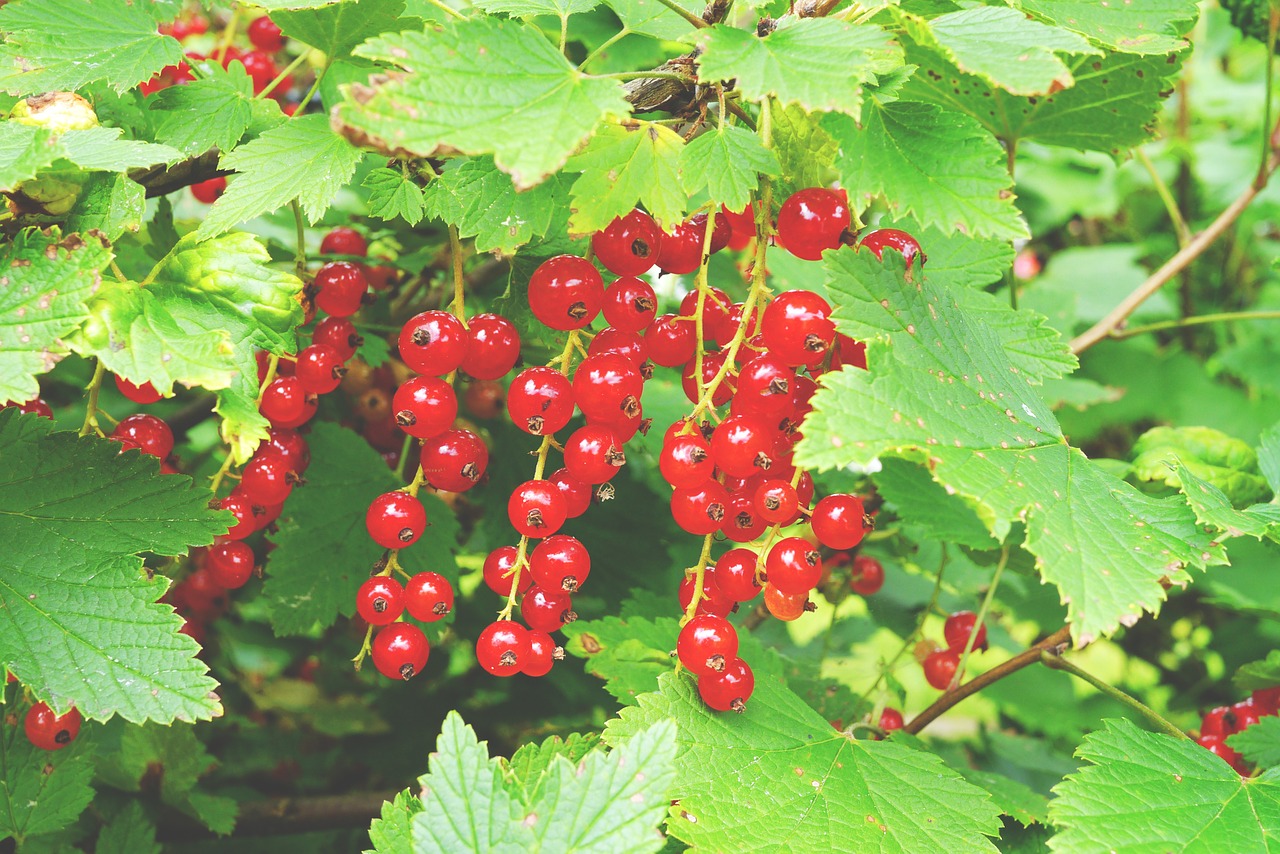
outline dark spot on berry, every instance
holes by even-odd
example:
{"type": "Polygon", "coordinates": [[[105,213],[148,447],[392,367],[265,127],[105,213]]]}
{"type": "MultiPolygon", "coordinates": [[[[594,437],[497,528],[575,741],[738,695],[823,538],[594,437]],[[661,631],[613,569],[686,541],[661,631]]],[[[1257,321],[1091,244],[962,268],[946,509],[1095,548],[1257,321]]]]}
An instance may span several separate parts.
{"type": "Polygon", "coordinates": [[[372,607],[375,613],[385,613],[389,605],[386,599],[382,597],[378,597],[372,601],[372,607]]]}
{"type": "Polygon", "coordinates": [[[638,313],[647,313],[655,310],[656,305],[654,300],[645,296],[641,296],[634,299],[633,304],[638,313]]]}
{"type": "Polygon", "coordinates": [[[568,576],[563,579],[562,584],[562,589],[566,592],[571,593],[576,592],[579,586],[578,580],[572,576],[568,576]]]}
{"type": "Polygon", "coordinates": [[[786,378],[778,377],[770,381],[767,387],[767,393],[775,395],[785,395],[789,394],[789,384],[786,378]]]}
{"type": "Polygon", "coordinates": [[[408,527],[404,527],[399,533],[397,537],[401,542],[408,543],[414,539],[414,534],[412,529],[408,527]]]}
{"type": "Polygon", "coordinates": [[[629,418],[633,418],[640,414],[640,403],[634,395],[627,395],[621,403],[620,407],[622,412],[629,418]]]}
{"type": "Polygon", "coordinates": [[[766,509],[771,511],[779,509],[781,505],[781,500],[775,495],[770,494],[765,497],[763,502],[766,509]]]}
{"type": "Polygon", "coordinates": [[[414,676],[416,671],[411,663],[406,663],[401,666],[400,671],[401,678],[406,681],[410,679],[414,676]]]}
{"type": "Polygon", "coordinates": [[[448,614],[451,608],[444,602],[436,602],[432,609],[433,613],[439,616],[443,616],[448,614]]]}
{"type": "Polygon", "coordinates": [[[637,238],[632,244],[631,249],[632,253],[638,258],[645,259],[649,258],[652,254],[652,250],[648,243],[642,239],[637,238]]]}
{"type": "Polygon", "coordinates": [[[759,452],[753,461],[753,465],[758,468],[765,471],[769,470],[772,465],[772,460],[768,455],[763,452],[759,452]]]}
{"type": "Polygon", "coordinates": [[[814,353],[823,353],[827,348],[827,342],[817,334],[811,333],[806,336],[804,343],[804,348],[808,351],[814,353]]]}

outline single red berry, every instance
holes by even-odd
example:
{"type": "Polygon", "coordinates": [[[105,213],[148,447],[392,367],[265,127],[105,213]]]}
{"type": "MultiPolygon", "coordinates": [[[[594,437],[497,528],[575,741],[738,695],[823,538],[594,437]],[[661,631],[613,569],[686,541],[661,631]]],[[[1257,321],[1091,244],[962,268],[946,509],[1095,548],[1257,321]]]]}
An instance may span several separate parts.
{"type": "Polygon", "coordinates": [[[754,416],[731,415],[715,428],[711,441],[711,454],[717,468],[728,475],[747,477],[758,472],[768,471],[773,465],[772,453],[776,433],[768,423],[754,416]]]}
{"type": "Polygon", "coordinates": [[[612,327],[607,327],[597,332],[588,346],[588,356],[616,355],[623,358],[639,371],[647,357],[647,350],[644,339],[635,332],[625,331],[612,327]]]}
{"type": "MultiPolygon", "coordinates": [[[[707,218],[705,214],[701,214],[678,224],[669,232],[663,234],[656,264],[664,274],[690,274],[700,267],[704,243],[707,218]]],[[[717,215],[717,225],[722,218],[721,214],[717,215]]]]}
{"type": "Polygon", "coordinates": [[[356,313],[360,308],[367,289],[367,281],[360,266],[344,261],[337,261],[324,264],[315,275],[315,286],[319,289],[314,301],[318,308],[335,317],[348,317],[356,313]]]}
{"type": "Polygon", "coordinates": [[[294,472],[300,475],[306,470],[310,462],[310,453],[306,440],[294,429],[282,427],[271,427],[267,440],[260,445],[259,450],[270,449],[283,457],[294,472]]]}
{"type": "Polygon", "coordinates": [[[24,731],[29,741],[38,748],[48,751],[60,750],[75,740],[81,728],[82,718],[79,710],[72,706],[65,714],[59,716],[45,702],[36,702],[29,708],[24,721],[24,731]]]}
{"type": "Polygon", "coordinates": [[[598,424],[587,424],[574,432],[565,443],[564,455],[565,467],[571,476],[584,483],[591,485],[598,485],[611,479],[625,462],[625,456],[615,430],[610,426],[598,424]]]}
{"type": "Polygon", "coordinates": [[[768,583],[782,592],[793,595],[806,594],[818,584],[822,576],[822,562],[819,552],[806,540],[800,537],[787,537],[777,541],[766,555],[765,567],[768,583]]]}
{"type": "Polygon", "coordinates": [[[656,317],[657,300],[654,290],[648,282],[632,276],[618,278],[604,293],[603,304],[603,314],[609,325],[623,331],[640,332],[648,328],[656,317]]]}
{"type": "Polygon", "coordinates": [[[214,177],[198,183],[191,185],[190,189],[194,198],[201,203],[210,205],[217,201],[226,190],[227,182],[225,177],[214,177]]]}
{"type": "Polygon", "coordinates": [[[394,491],[380,495],[372,501],[366,514],[366,526],[371,537],[378,545],[388,549],[399,549],[413,544],[420,538],[427,524],[426,512],[419,499],[404,492],[394,491]]]}
{"type": "Polygon", "coordinates": [[[1222,736],[1203,735],[1197,740],[1198,744],[1225,761],[1241,776],[1247,776],[1249,770],[1240,753],[1224,742],[1222,736]]]}
{"type": "Polygon", "coordinates": [[[805,260],[820,260],[824,250],[839,248],[843,231],[849,227],[851,219],[845,191],[820,188],[807,188],[792,194],[779,208],[777,227],[779,241],[794,255],[805,260]]]}
{"type": "MultiPolygon", "coordinates": [[[[695,611],[696,615],[708,614],[723,617],[729,615],[736,603],[717,587],[714,566],[704,571],[703,585],[695,611]]],[[[696,587],[695,582],[697,576],[689,575],[682,580],[677,592],[677,600],[682,611],[686,611],[693,600],[696,587]]]]}
{"type": "MultiPolygon", "coordinates": [[[[283,48],[284,38],[279,27],[267,16],[263,15],[255,19],[247,28],[247,35],[251,43],[260,50],[269,53],[277,53],[283,48]]],[[[352,254],[364,254],[362,253],[348,253],[352,254]]],[[[348,231],[350,229],[340,229],[348,231]]]]}
{"type": "Polygon", "coordinates": [[[592,263],[578,256],[560,255],[549,259],[536,268],[530,279],[528,290],[529,305],[536,318],[547,327],[561,332],[586,328],[599,313],[604,299],[603,279],[592,263]]]}
{"type": "Polygon", "coordinates": [[[564,625],[577,619],[577,615],[572,609],[572,602],[569,594],[560,590],[548,590],[535,584],[524,595],[521,602],[521,616],[532,630],[548,632],[559,630],[564,625]]]}
{"type": "Polygon", "coordinates": [[[644,382],[643,378],[630,361],[619,355],[607,354],[595,356],[589,356],[582,361],[575,372],[572,386],[574,398],[579,408],[588,418],[615,419],[621,414],[630,415],[638,411],[639,404],[644,382]]]}
{"type": "Polygon", "coordinates": [[[770,479],[762,482],[757,488],[753,496],[755,510],[768,524],[787,524],[795,517],[799,504],[799,500],[796,490],[788,481],[770,479]]]}
{"type": "Polygon", "coordinates": [[[902,712],[891,707],[887,707],[882,710],[879,722],[880,729],[887,733],[902,729],[905,723],[902,712]]]}
{"type": "Polygon", "coordinates": [[[677,525],[689,533],[698,536],[704,536],[718,531],[727,511],[729,496],[724,487],[714,480],[708,480],[697,486],[677,489],[673,492],[670,505],[672,516],[677,525]]]}
{"type": "MultiPolygon", "coordinates": [[[[727,350],[706,354],[702,359],[702,383],[705,389],[715,381],[726,361],[727,350]]],[[[712,395],[712,401],[717,407],[728,403],[735,393],[736,381],[734,372],[730,369],[720,381],[712,395]]],[[[700,396],[698,385],[695,375],[696,359],[691,359],[685,366],[682,372],[682,387],[691,403],[697,403],[700,396]]]]}
{"type": "Polygon", "coordinates": [[[797,378],[794,370],[779,357],[766,352],[751,359],[745,363],[739,373],[736,386],[737,390],[732,402],[733,412],[748,415],[756,415],[776,426],[785,418],[790,417],[796,408],[793,395],[797,378]]]}
{"type": "Polygon", "coordinates": [[[116,374],[114,378],[117,388],[125,398],[133,402],[144,405],[159,401],[162,397],[150,381],[138,386],[116,374]]]}
{"type": "Polygon", "coordinates": [[[944,625],[944,638],[949,648],[963,651],[969,642],[969,638],[976,626],[977,630],[971,649],[984,651],[988,649],[986,625],[977,623],[977,615],[970,611],[961,611],[950,614],[947,618],[944,625]]]}
{"type": "Polygon", "coordinates": [[[737,332],[737,324],[732,315],[733,302],[723,290],[712,286],[708,286],[704,288],[692,290],[684,296],[680,304],[680,316],[690,318],[702,317],[703,339],[723,344],[727,344],[737,332]]]}
{"type": "Polygon", "coordinates": [[[1235,732],[1235,719],[1229,706],[1220,706],[1212,709],[1204,714],[1201,725],[1201,736],[1214,736],[1222,738],[1235,732]]]}
{"type": "Polygon", "coordinates": [[[504,408],[505,400],[505,385],[495,380],[474,380],[466,385],[462,400],[463,405],[470,415],[481,420],[491,420],[499,417],[504,408]]]}
{"type": "Polygon", "coordinates": [[[756,571],[758,559],[757,553],[747,548],[735,548],[725,553],[716,561],[714,574],[717,587],[721,593],[737,603],[753,600],[761,591],[761,585],[756,582],[756,571]]]}
{"type": "Polygon", "coordinates": [[[645,332],[644,339],[648,356],[656,364],[663,367],[675,367],[691,361],[694,357],[697,344],[696,329],[693,321],[678,318],[672,314],[665,314],[656,318],[645,332]]]}
{"type": "Polygon", "coordinates": [[[858,555],[853,561],[853,574],[851,578],[851,589],[860,595],[866,596],[875,594],[882,588],[885,576],[883,565],[875,558],[864,555],[858,555]]]}
{"type": "Polygon", "coordinates": [[[739,543],[751,542],[763,534],[768,525],[756,512],[750,492],[731,493],[727,504],[725,517],[721,524],[721,531],[729,541],[739,543]]]}
{"type": "Polygon", "coordinates": [[[791,594],[783,592],[770,583],[766,583],[763,590],[764,594],[764,604],[771,615],[778,619],[785,621],[794,621],[804,614],[810,607],[807,592],[799,594],[791,594]]]}
{"type": "Polygon", "coordinates": [[[1280,686],[1254,690],[1251,695],[1254,704],[1261,715],[1273,715],[1280,714],[1280,686]]]}
{"type": "Polygon", "coordinates": [[[312,344],[301,351],[298,356],[295,373],[306,392],[313,394],[327,394],[338,388],[346,371],[339,353],[324,345],[312,344]]]}
{"type": "Polygon", "coordinates": [[[922,263],[927,260],[922,251],[920,245],[916,239],[908,233],[894,229],[879,229],[866,234],[859,240],[859,249],[864,247],[870,250],[877,259],[882,259],[883,249],[888,248],[893,249],[903,256],[906,266],[910,267],[913,260],[919,255],[922,263]]]}
{"type": "Polygon", "coordinates": [[[147,414],[136,414],[126,417],[117,424],[110,437],[122,443],[125,449],[138,448],[144,453],[163,459],[169,456],[173,449],[174,439],[172,432],[167,423],[155,416],[147,414]]]}
{"type": "Polygon", "coordinates": [[[255,568],[254,554],[251,548],[242,542],[232,540],[215,542],[206,552],[204,566],[218,586],[227,589],[237,589],[243,586],[251,576],[255,568]]]}
{"type": "Polygon", "coordinates": [[[547,479],[526,481],[515,488],[508,501],[508,512],[511,523],[522,536],[540,538],[554,534],[564,523],[567,513],[566,502],[558,487],[547,479]]]}
{"type": "Polygon", "coordinates": [[[525,658],[521,670],[524,675],[535,677],[543,676],[550,671],[555,661],[564,659],[564,649],[557,645],[548,633],[540,631],[530,631],[528,635],[529,641],[529,653],[525,658]]]}
{"type": "Polygon", "coordinates": [[[244,54],[239,59],[252,81],[255,94],[259,93],[267,87],[280,71],[271,57],[260,51],[255,50],[244,54]]]}
{"type": "Polygon", "coordinates": [[[634,209],[630,214],[615,219],[609,226],[593,235],[591,243],[594,255],[608,269],[618,276],[638,276],[648,271],[654,264],[661,250],[662,231],[648,214],[634,209]]]}
{"type": "Polygon", "coordinates": [[[670,436],[664,441],[659,457],[659,466],[661,474],[668,483],[677,488],[692,488],[710,479],[714,473],[715,465],[711,455],[711,446],[698,431],[670,436]]]}
{"type": "Polygon", "coordinates": [[[470,341],[467,331],[460,320],[448,312],[433,310],[415,315],[403,325],[399,338],[399,349],[402,360],[415,372],[426,375],[440,376],[459,368],[466,356],[470,341]]]}
{"type": "Polygon", "coordinates": [[[274,424],[289,426],[297,419],[306,414],[308,393],[297,376],[278,376],[262,391],[259,403],[260,412],[274,424]]]}
{"type": "Polygon", "coordinates": [[[321,243],[320,250],[321,254],[331,254],[366,257],[368,252],[367,240],[357,231],[349,227],[336,227],[327,233],[321,243]]]}
{"type": "Polygon", "coordinates": [[[454,429],[430,438],[423,443],[421,450],[421,465],[430,485],[437,489],[449,492],[465,492],[479,482],[487,468],[489,456],[487,448],[481,438],[471,431],[454,429]]]}
{"type": "Polygon", "coordinates": [[[266,512],[260,505],[256,505],[245,495],[238,491],[234,491],[222,500],[219,505],[220,509],[231,511],[236,520],[225,536],[234,540],[241,540],[249,536],[260,528],[259,519],[266,512]]]}
{"type": "Polygon", "coordinates": [[[1254,704],[1251,698],[1247,698],[1231,706],[1231,713],[1234,718],[1233,732],[1241,732],[1259,722],[1261,716],[1259,710],[1254,704]]]}
{"type": "Polygon", "coordinates": [[[946,691],[957,677],[961,651],[957,649],[943,649],[932,652],[925,659],[922,666],[926,680],[933,688],[946,691]]]}
{"type": "Polygon", "coordinates": [[[726,663],[723,670],[700,676],[698,680],[699,695],[708,706],[717,711],[734,711],[740,713],[745,711],[746,703],[754,691],[754,676],[749,666],[740,658],[734,657],[726,663]]]}
{"type": "Polygon", "coordinates": [[[812,513],[810,521],[815,535],[824,546],[836,550],[852,549],[860,543],[866,531],[865,510],[861,498],[848,494],[835,494],[823,497],[817,504],[812,513]]]}
{"type": "Polygon", "coordinates": [[[711,615],[694,616],[681,630],[677,642],[677,653],[681,664],[697,677],[725,671],[726,664],[738,656],[738,635],[732,624],[722,617],[711,615]]]}
{"type": "Polygon", "coordinates": [[[591,486],[579,480],[571,475],[566,468],[561,468],[552,474],[548,479],[558,487],[565,498],[567,518],[576,518],[582,515],[590,507],[592,496],[591,486]]]}
{"type": "Polygon", "coordinates": [[[313,332],[312,339],[313,344],[326,346],[335,351],[344,363],[353,356],[363,340],[352,323],[345,318],[327,317],[318,322],[313,332]]]}
{"type": "Polygon", "coordinates": [[[507,408],[513,423],[522,430],[533,435],[546,435],[553,434],[567,425],[574,412],[573,390],[570,381],[557,371],[548,367],[538,366],[522,370],[513,380],[507,394],[507,408]]]}
{"type": "Polygon", "coordinates": [[[468,333],[470,340],[460,369],[470,377],[482,380],[494,380],[504,376],[512,370],[520,356],[521,341],[515,326],[511,321],[499,315],[486,313],[474,316],[468,322],[468,333]]]}
{"type": "Polygon", "coordinates": [[[360,617],[369,625],[378,626],[388,625],[398,620],[405,609],[405,591],[400,582],[393,577],[376,575],[364,581],[356,593],[356,610],[360,617]]]}
{"type": "Polygon", "coordinates": [[[476,644],[476,655],[478,663],[491,675],[505,677],[521,672],[525,660],[530,654],[529,630],[520,624],[510,620],[500,620],[492,623],[481,632],[476,644]]]}
{"type": "Polygon", "coordinates": [[[529,571],[534,583],[547,590],[562,590],[568,593],[575,593],[590,574],[590,557],[586,548],[578,539],[567,535],[554,535],[547,538],[537,545],[529,557],[529,571]]]}
{"type": "Polygon", "coordinates": [[[730,211],[725,207],[721,205],[721,213],[727,221],[730,229],[729,239],[727,244],[730,249],[737,251],[744,249],[756,235],[755,210],[759,208],[759,202],[754,207],[748,206],[737,212],[730,211]]]}
{"type": "Polygon", "coordinates": [[[412,576],[404,586],[404,605],[410,616],[417,620],[425,622],[434,622],[444,618],[451,612],[454,602],[454,591],[448,580],[441,574],[434,572],[421,572],[412,576]]]}
{"type": "Polygon", "coordinates": [[[829,303],[819,295],[805,290],[789,290],[778,295],[765,309],[761,329],[764,342],[770,353],[781,359],[789,366],[808,365],[821,358],[833,345],[836,333],[829,303]]]}
{"type": "Polygon", "coordinates": [[[421,629],[409,623],[399,622],[384,627],[374,636],[371,646],[372,660],[380,673],[391,679],[408,680],[423,670],[429,657],[430,645],[421,629]]]}
{"type": "Polygon", "coordinates": [[[396,424],[407,434],[415,438],[426,439],[440,435],[452,426],[458,414],[458,403],[454,389],[450,384],[436,377],[419,376],[407,380],[396,391],[392,401],[392,408],[396,424]]]}
{"type": "Polygon", "coordinates": [[[53,415],[52,410],[48,403],[42,399],[37,397],[20,404],[5,404],[2,408],[7,408],[13,405],[20,412],[26,414],[31,414],[41,417],[52,419],[53,415]]]}
{"type": "Polygon", "coordinates": [[[254,502],[263,505],[273,505],[280,504],[288,498],[298,478],[287,459],[268,447],[259,450],[243,468],[239,489],[254,502]]]}
{"type": "MultiPolygon", "coordinates": [[[[515,576],[511,572],[516,563],[519,550],[514,546],[502,546],[492,551],[485,559],[482,570],[483,578],[487,586],[497,594],[504,597],[510,595],[515,576]]],[[[519,573],[519,592],[523,593],[531,587],[533,582],[530,572],[526,566],[519,573]]]]}

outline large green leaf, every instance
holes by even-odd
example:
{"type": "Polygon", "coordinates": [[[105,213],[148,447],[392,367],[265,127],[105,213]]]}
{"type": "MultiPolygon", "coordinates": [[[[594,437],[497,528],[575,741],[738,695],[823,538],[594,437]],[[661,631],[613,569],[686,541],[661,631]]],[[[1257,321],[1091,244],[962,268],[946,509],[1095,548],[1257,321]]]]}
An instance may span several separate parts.
{"type": "Polygon", "coordinates": [[[228,528],[229,513],[208,509],[208,494],[185,476],[160,476],[157,461],[136,451],[121,453],[119,444],[65,432],[53,433],[50,420],[0,410],[0,445],[5,463],[0,471],[0,542],[7,543],[6,570],[0,577],[0,661],[39,696],[60,711],[75,704],[85,716],[103,720],[117,713],[129,721],[210,719],[222,712],[205,664],[195,658],[196,642],[177,631],[183,623],[170,606],[155,604],[167,586],[165,578],[144,573],[139,552],[180,556],[191,546],[207,545],[228,528]]]}
{"type": "Polygon", "coordinates": [[[570,228],[577,233],[588,234],[608,226],[615,218],[630,213],[640,202],[659,224],[666,228],[673,227],[686,210],[686,195],[681,185],[680,164],[683,141],[672,129],[654,123],[643,122],[635,125],[608,125],[602,128],[582,152],[572,157],[566,165],[566,171],[580,172],[571,189],[573,213],[570,219],[570,228]]]}
{"type": "Polygon", "coordinates": [[[1127,0],[1121,3],[1102,2],[1082,3],[1072,0],[1020,0],[1019,4],[1023,10],[1063,28],[1080,33],[1095,43],[1121,52],[1140,54],[1163,54],[1183,49],[1187,43],[1179,36],[1190,31],[1198,15],[1196,0],[1127,0]]]}
{"type": "Polygon", "coordinates": [[[692,194],[705,189],[711,200],[733,211],[745,209],[757,187],[759,175],[778,176],[781,171],[778,156],[771,150],[764,147],[757,135],[739,127],[722,123],[714,129],[707,131],[690,142],[681,152],[680,165],[683,171],[685,189],[692,194]]]}
{"type": "Polygon", "coordinates": [[[566,182],[556,177],[524,192],[517,191],[509,175],[499,170],[490,157],[478,157],[456,163],[456,168],[447,168],[425,188],[424,198],[426,214],[457,226],[461,237],[474,238],[477,251],[511,254],[519,247],[547,232],[556,208],[567,204],[566,182]]]}
{"type": "Polygon", "coordinates": [[[16,837],[20,840],[60,830],[72,824],[93,798],[93,746],[89,737],[83,736],[61,750],[50,752],[35,747],[27,738],[21,725],[6,724],[0,730],[0,840],[16,837]]]}
{"type": "Polygon", "coordinates": [[[189,155],[197,155],[215,147],[225,152],[231,151],[240,140],[254,119],[253,84],[240,63],[233,63],[227,71],[215,62],[204,63],[205,76],[180,86],[172,86],[163,90],[147,102],[155,119],[157,139],[189,155]]]}

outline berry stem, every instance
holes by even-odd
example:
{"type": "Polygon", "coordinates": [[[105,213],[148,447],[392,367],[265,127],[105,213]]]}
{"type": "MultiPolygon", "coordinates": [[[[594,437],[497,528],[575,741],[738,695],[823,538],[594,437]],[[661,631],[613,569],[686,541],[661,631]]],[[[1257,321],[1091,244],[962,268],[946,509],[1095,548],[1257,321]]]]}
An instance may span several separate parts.
{"type": "Polygon", "coordinates": [[[105,375],[105,364],[99,359],[95,367],[94,373],[86,389],[88,393],[88,398],[85,418],[78,435],[83,437],[92,432],[102,437],[103,433],[98,424],[98,398],[103,379],[105,375]]]}
{"type": "Polygon", "coordinates": [[[294,71],[305,62],[309,54],[309,50],[305,50],[278,74],[266,87],[252,97],[259,99],[267,97],[294,71]]]}
{"type": "Polygon", "coordinates": [[[1139,700],[1102,680],[1063,658],[1061,654],[1049,649],[1040,649],[1039,660],[1050,668],[1067,672],[1092,686],[1101,692],[1126,705],[1145,717],[1161,731],[1178,738],[1191,740],[1186,733],[1139,700]]]}
{"type": "Polygon", "coordinates": [[[303,115],[317,92],[323,80],[331,66],[332,59],[326,59],[324,64],[316,75],[312,85],[303,97],[299,103],[299,107],[293,116],[295,117],[303,115]]]}
{"type": "Polygon", "coordinates": [[[238,30],[239,22],[242,11],[242,5],[236,4],[232,11],[230,18],[225,28],[222,40],[218,47],[216,54],[216,60],[219,65],[224,63],[226,55],[234,40],[238,30]]]}
{"type": "Polygon", "coordinates": [[[704,539],[700,555],[697,564],[686,571],[686,577],[691,570],[694,574],[694,583],[692,595],[680,622],[681,628],[695,616],[698,605],[703,597],[703,587],[707,565],[710,561],[711,549],[714,538],[714,534],[707,534],[704,539]]]}
{"type": "Polygon", "coordinates": [[[295,270],[298,277],[303,278],[306,273],[305,227],[301,208],[296,198],[290,204],[295,223],[296,244],[295,259],[295,270]]]}
{"type": "Polygon", "coordinates": [[[448,228],[453,278],[453,299],[451,307],[452,311],[466,329],[468,325],[465,314],[465,277],[463,268],[462,247],[457,227],[450,224],[448,228]]]}
{"type": "Polygon", "coordinates": [[[374,630],[372,626],[368,626],[361,647],[357,654],[352,660],[355,670],[359,671],[364,659],[371,650],[371,641],[374,630]]]}
{"type": "Polygon", "coordinates": [[[446,14],[459,20],[466,20],[466,16],[439,0],[426,0],[430,5],[446,13],[446,14]]]}
{"type": "Polygon", "coordinates": [[[1000,580],[1007,563],[1010,551],[1009,545],[1003,546],[990,583],[975,619],[974,625],[969,634],[962,652],[951,687],[955,686],[964,671],[965,666],[978,634],[982,628],[1000,580]]]}

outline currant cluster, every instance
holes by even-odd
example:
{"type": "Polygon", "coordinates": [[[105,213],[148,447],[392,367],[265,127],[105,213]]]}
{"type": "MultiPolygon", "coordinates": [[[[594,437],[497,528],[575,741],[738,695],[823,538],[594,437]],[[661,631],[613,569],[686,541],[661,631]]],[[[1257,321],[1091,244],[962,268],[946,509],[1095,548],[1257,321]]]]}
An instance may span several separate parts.
{"type": "Polygon", "coordinates": [[[944,625],[944,635],[945,647],[939,647],[934,643],[922,660],[923,671],[928,683],[936,689],[945,691],[962,678],[963,674],[958,672],[965,649],[984,651],[988,649],[987,632],[985,624],[978,622],[977,615],[970,611],[960,611],[948,615],[944,625]]]}
{"type": "Polygon", "coordinates": [[[1280,714],[1280,685],[1253,691],[1251,696],[1230,706],[1215,707],[1203,715],[1197,743],[1224,760],[1243,777],[1251,775],[1252,771],[1239,752],[1226,743],[1227,738],[1258,723],[1261,717],[1280,714]]]}

